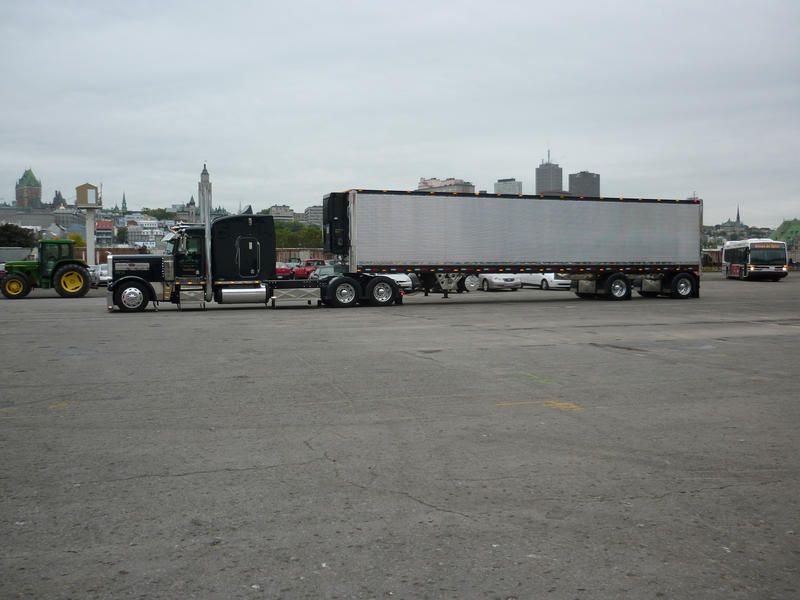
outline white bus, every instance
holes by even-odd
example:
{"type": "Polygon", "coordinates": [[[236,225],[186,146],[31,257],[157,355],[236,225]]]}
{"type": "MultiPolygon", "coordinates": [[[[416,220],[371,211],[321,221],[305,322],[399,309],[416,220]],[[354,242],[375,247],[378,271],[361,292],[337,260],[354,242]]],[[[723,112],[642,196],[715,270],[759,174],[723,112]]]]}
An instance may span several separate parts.
{"type": "Polygon", "coordinates": [[[776,281],[786,276],[788,271],[787,251],[785,242],[777,240],[765,239],[747,239],[749,240],[731,241],[725,243],[722,250],[721,267],[726,278],[751,279],[768,279],[776,281]]]}

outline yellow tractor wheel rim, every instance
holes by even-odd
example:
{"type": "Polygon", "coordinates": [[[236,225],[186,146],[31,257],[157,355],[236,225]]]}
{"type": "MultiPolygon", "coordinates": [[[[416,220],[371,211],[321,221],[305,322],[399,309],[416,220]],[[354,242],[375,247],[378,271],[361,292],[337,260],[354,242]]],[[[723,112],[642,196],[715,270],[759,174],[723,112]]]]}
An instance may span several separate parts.
{"type": "Polygon", "coordinates": [[[23,288],[22,282],[16,279],[12,279],[6,282],[6,291],[11,295],[18,295],[22,292],[23,288]]]}
{"type": "Polygon", "coordinates": [[[62,288],[71,293],[79,291],[83,286],[83,278],[80,273],[73,271],[68,271],[63,274],[60,281],[62,288]]]}

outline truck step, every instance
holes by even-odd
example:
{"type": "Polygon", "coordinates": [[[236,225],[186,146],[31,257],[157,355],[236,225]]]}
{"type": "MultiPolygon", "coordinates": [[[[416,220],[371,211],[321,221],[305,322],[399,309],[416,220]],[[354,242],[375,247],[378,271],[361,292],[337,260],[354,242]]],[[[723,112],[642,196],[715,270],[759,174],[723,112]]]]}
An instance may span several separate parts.
{"type": "Polygon", "coordinates": [[[177,305],[179,310],[194,309],[205,310],[205,297],[203,288],[195,289],[187,289],[182,286],[178,294],[178,301],[177,305]]]}

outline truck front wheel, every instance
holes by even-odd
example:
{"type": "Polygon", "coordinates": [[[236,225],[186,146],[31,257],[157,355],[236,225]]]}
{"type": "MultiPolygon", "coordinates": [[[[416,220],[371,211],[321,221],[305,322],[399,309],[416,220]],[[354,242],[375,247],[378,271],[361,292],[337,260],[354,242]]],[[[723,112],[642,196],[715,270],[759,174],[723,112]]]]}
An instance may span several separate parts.
{"type": "Polygon", "coordinates": [[[17,273],[11,273],[4,278],[0,290],[5,297],[11,299],[17,299],[26,297],[31,289],[30,283],[24,275],[17,273]]]}
{"type": "Polygon", "coordinates": [[[114,295],[115,303],[122,312],[139,312],[144,310],[148,304],[149,300],[148,294],[141,284],[135,282],[131,282],[120,286],[115,290],[114,295]]]}
{"type": "Polygon", "coordinates": [[[80,265],[68,264],[57,269],[54,275],[54,286],[58,294],[63,297],[82,297],[86,295],[90,288],[90,278],[86,269],[80,265]]]}

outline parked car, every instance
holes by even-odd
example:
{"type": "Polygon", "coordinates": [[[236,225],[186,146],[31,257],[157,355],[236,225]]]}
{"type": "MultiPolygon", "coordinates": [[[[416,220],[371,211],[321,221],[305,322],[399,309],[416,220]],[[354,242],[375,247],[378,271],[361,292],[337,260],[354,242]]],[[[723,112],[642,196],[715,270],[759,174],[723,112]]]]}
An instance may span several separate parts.
{"type": "Polygon", "coordinates": [[[522,282],[523,286],[537,287],[543,290],[554,289],[561,289],[570,290],[571,280],[557,277],[555,273],[551,272],[541,272],[539,273],[520,273],[520,278],[522,282]]]}
{"type": "Polygon", "coordinates": [[[318,267],[327,265],[324,259],[306,259],[303,263],[292,268],[291,272],[294,279],[307,279],[312,272],[318,267]]]}
{"type": "Polygon", "coordinates": [[[522,283],[517,273],[479,273],[480,289],[484,291],[506,289],[510,289],[516,291],[522,287],[522,283]]]}
{"type": "Polygon", "coordinates": [[[414,292],[414,286],[411,278],[407,274],[403,273],[381,273],[382,276],[388,277],[394,280],[397,284],[400,289],[404,294],[408,294],[414,292]]]}
{"type": "Polygon", "coordinates": [[[276,265],[276,279],[291,279],[291,268],[287,263],[277,262],[276,265]]]}
{"type": "Polygon", "coordinates": [[[112,278],[109,272],[109,268],[108,263],[104,263],[99,266],[99,284],[105,286],[109,284],[112,278]]]}
{"type": "Polygon", "coordinates": [[[96,265],[88,265],[87,271],[89,278],[91,287],[94,288],[98,287],[99,283],[99,274],[98,269],[96,265]]]}
{"type": "Polygon", "coordinates": [[[317,267],[309,274],[308,279],[312,280],[334,275],[338,272],[335,266],[331,265],[322,265],[317,267]]]}
{"type": "Polygon", "coordinates": [[[104,263],[99,265],[90,265],[88,268],[89,275],[93,286],[107,286],[111,279],[108,269],[108,263],[104,263]]]}

